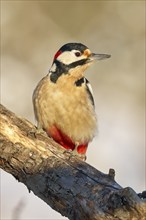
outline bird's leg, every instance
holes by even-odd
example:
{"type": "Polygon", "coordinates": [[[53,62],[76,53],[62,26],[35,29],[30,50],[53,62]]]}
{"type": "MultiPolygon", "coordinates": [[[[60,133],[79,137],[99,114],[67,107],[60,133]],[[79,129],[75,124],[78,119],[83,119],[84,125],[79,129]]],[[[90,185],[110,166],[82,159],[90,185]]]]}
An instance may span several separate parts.
{"type": "Polygon", "coordinates": [[[41,124],[38,122],[37,123],[37,130],[35,132],[36,134],[45,133],[43,129],[41,124]]]}
{"type": "Polygon", "coordinates": [[[70,149],[65,149],[63,153],[65,155],[70,159],[73,155],[72,154],[72,150],[70,149]]]}
{"type": "Polygon", "coordinates": [[[74,154],[74,156],[78,156],[78,154],[79,154],[77,150],[78,145],[78,141],[77,143],[76,141],[74,150],[70,149],[66,149],[64,152],[64,154],[70,154],[70,158],[69,156],[70,159],[74,154]]]}
{"type": "Polygon", "coordinates": [[[84,154],[80,154],[78,151],[78,146],[80,145],[78,141],[77,143],[76,141],[74,150],[67,150],[66,149],[66,153],[68,151],[69,154],[70,152],[70,157],[69,158],[73,157],[71,156],[76,156],[80,159],[84,161],[86,160],[86,155],[84,154]]]}
{"type": "Polygon", "coordinates": [[[42,134],[46,134],[41,125],[38,121],[37,123],[37,126],[36,127],[32,127],[32,128],[28,133],[28,134],[26,135],[31,136],[33,135],[36,139],[37,135],[42,134]]]}
{"type": "Polygon", "coordinates": [[[69,154],[69,159],[74,156],[76,156],[83,161],[87,160],[86,159],[86,155],[84,154],[80,154],[78,151],[79,142],[77,142],[76,141],[74,150],[69,149],[64,151],[64,154],[69,154]]]}
{"type": "Polygon", "coordinates": [[[80,145],[79,142],[76,142],[75,145],[75,147],[73,151],[71,152],[76,156],[78,157],[83,161],[87,160],[86,159],[86,154],[82,154],[78,152],[78,146],[80,145]]]}
{"type": "Polygon", "coordinates": [[[77,151],[79,144],[79,142],[75,142],[75,147],[73,151],[73,154],[77,156],[79,156],[78,149],[77,151]]]}

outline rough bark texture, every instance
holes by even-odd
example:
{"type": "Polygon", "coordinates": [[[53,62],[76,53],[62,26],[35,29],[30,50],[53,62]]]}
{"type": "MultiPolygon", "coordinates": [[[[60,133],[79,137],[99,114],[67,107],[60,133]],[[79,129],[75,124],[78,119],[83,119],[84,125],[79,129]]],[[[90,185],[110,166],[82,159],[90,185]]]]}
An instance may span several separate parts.
{"type": "Polygon", "coordinates": [[[105,220],[109,219],[130,220],[144,220],[146,215],[146,200],[139,198],[131,187],[123,188],[114,181],[114,170],[110,170],[109,174],[104,174],[74,156],[70,157],[70,153],[64,154],[64,149],[43,133],[34,135],[34,130],[36,133],[36,128],[29,122],[25,119],[18,117],[1,105],[0,108],[0,120],[1,124],[0,137],[0,167],[7,172],[12,174],[18,180],[23,183],[39,197],[54,209],[62,214],[72,220],[105,220]]]}

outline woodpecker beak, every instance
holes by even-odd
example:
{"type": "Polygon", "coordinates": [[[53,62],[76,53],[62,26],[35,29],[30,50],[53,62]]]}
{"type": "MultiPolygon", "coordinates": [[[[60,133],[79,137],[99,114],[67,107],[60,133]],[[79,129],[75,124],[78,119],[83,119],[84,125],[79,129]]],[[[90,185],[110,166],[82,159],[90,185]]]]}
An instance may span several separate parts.
{"type": "Polygon", "coordinates": [[[89,62],[91,62],[95,60],[101,60],[106,59],[111,57],[111,55],[105,54],[99,54],[91,53],[88,58],[89,60],[89,62]]]}

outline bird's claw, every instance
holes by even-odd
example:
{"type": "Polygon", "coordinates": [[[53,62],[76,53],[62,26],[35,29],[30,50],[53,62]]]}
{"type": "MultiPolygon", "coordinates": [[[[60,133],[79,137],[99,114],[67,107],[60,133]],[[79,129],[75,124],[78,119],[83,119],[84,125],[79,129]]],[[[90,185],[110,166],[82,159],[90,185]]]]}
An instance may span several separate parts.
{"type": "Polygon", "coordinates": [[[66,155],[67,155],[69,159],[70,159],[75,156],[76,157],[83,161],[85,161],[87,159],[85,154],[80,154],[75,150],[67,149],[69,150],[66,150],[62,153],[66,155]]]}
{"type": "Polygon", "coordinates": [[[62,153],[69,157],[69,160],[72,156],[72,150],[71,149],[67,149],[62,153]]]}
{"type": "Polygon", "coordinates": [[[33,127],[27,134],[27,136],[32,136],[30,137],[34,136],[32,137],[37,138],[37,135],[41,134],[45,134],[44,130],[41,128],[37,128],[36,130],[36,127],[33,127]]]}

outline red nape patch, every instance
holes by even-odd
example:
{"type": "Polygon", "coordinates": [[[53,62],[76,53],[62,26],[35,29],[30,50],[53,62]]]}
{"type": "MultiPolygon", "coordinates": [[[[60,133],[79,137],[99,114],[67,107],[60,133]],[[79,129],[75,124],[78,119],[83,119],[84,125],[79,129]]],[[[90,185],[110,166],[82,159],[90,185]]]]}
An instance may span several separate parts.
{"type": "Polygon", "coordinates": [[[60,49],[55,55],[54,58],[55,61],[57,58],[62,52],[60,49]]]}
{"type": "MultiPolygon", "coordinates": [[[[49,136],[53,138],[55,141],[61,145],[66,149],[74,150],[75,148],[75,143],[73,143],[73,141],[66,135],[60,131],[61,130],[56,127],[56,126],[52,126],[47,132],[49,136]]],[[[81,154],[85,154],[87,150],[88,144],[82,144],[78,146],[77,149],[78,153],[81,154]]]]}

